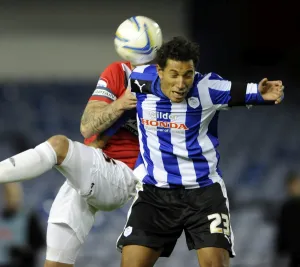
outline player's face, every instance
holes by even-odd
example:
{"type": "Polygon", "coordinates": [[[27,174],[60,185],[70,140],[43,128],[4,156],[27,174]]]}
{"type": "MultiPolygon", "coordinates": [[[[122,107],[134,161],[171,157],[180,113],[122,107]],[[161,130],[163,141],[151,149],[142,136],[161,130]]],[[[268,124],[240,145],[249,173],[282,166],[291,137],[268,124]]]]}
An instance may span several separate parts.
{"type": "Polygon", "coordinates": [[[157,66],[158,72],[161,82],[161,88],[163,93],[173,102],[179,103],[183,101],[191,88],[194,80],[194,76],[195,70],[194,65],[192,60],[186,61],[179,61],[168,59],[167,62],[166,67],[163,69],[157,66]]]}

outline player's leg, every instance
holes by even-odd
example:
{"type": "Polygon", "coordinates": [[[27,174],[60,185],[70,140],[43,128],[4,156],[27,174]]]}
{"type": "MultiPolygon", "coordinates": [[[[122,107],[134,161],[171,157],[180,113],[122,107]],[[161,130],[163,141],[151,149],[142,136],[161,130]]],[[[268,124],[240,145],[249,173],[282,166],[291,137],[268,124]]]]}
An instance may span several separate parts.
{"type": "Polygon", "coordinates": [[[204,248],[197,250],[198,261],[200,266],[203,267],[229,267],[230,261],[229,252],[226,250],[222,248],[210,247],[206,247],[208,248],[204,248]]]}
{"type": "Polygon", "coordinates": [[[118,208],[126,203],[136,192],[135,187],[138,181],[134,175],[132,170],[125,164],[119,161],[116,161],[106,156],[101,149],[97,149],[93,147],[87,146],[81,143],[67,140],[69,142],[67,154],[61,164],[56,166],[56,169],[60,171],[65,177],[70,185],[92,206],[98,210],[109,211],[118,208]]]}
{"type": "Polygon", "coordinates": [[[185,230],[188,248],[197,250],[198,261],[201,267],[229,267],[229,258],[235,255],[233,248],[233,236],[230,223],[230,219],[227,196],[225,187],[223,181],[220,180],[220,183],[216,183],[210,186],[197,189],[191,189],[193,190],[187,197],[185,201],[189,203],[190,209],[187,213],[187,219],[185,223],[185,230]]]}
{"type": "Polygon", "coordinates": [[[54,136],[48,140],[55,152],[57,157],[57,162],[56,169],[62,173],[67,180],[67,181],[78,193],[82,197],[92,206],[98,210],[102,210],[109,211],[118,208],[126,203],[135,193],[135,186],[138,182],[130,168],[122,162],[111,159],[105,155],[101,149],[97,149],[91,146],[87,146],[81,143],[72,141],[63,136],[54,136]]]}
{"type": "Polygon", "coordinates": [[[128,245],[124,247],[122,252],[121,267],[153,267],[156,262],[160,256],[162,251],[162,249],[153,249],[148,247],[135,245],[128,245]]]}
{"type": "Polygon", "coordinates": [[[76,234],[67,224],[58,223],[60,224],[52,223],[48,223],[47,232],[47,246],[46,259],[44,267],[73,267],[75,263],[77,256],[81,246],[81,243],[76,234]]]}
{"type": "Polygon", "coordinates": [[[99,209],[107,210],[111,210],[121,206],[130,198],[135,191],[135,185],[137,181],[132,172],[126,165],[120,162],[111,160],[104,156],[101,149],[96,149],[77,142],[74,142],[64,136],[58,135],[52,137],[47,141],[34,148],[21,153],[1,162],[0,163],[0,183],[27,180],[41,175],[55,166],[66,178],[69,184],[78,191],[79,194],[89,199],[92,205],[97,205],[102,201],[102,207],[100,204],[99,209]],[[99,193],[98,197],[94,196],[99,193]]]}
{"type": "MultiPolygon", "coordinates": [[[[162,249],[155,249],[143,246],[135,245],[125,245],[127,246],[123,246],[122,253],[121,263],[121,267],[131,266],[133,267],[136,266],[131,263],[137,264],[135,265],[139,267],[152,267],[158,259],[162,253],[162,249]]],[[[137,200],[139,196],[137,194],[130,209],[128,213],[128,219],[129,221],[129,217],[132,212],[132,207],[137,200]]],[[[138,185],[140,186],[137,186],[137,190],[139,191],[143,189],[142,185],[138,185]]],[[[130,228],[127,228],[125,225],[125,229],[129,229],[127,231],[128,234],[130,228]]],[[[119,239],[123,238],[122,237],[121,235],[119,239]]],[[[127,225],[129,224],[127,221],[127,225]]],[[[126,233],[122,233],[123,235],[126,233]]]]}
{"type": "Polygon", "coordinates": [[[62,264],[74,264],[80,245],[84,243],[94,223],[96,211],[91,207],[88,204],[85,199],[80,196],[75,189],[65,182],[60,189],[55,198],[52,204],[48,219],[47,238],[47,250],[46,265],[51,267],[56,266],[66,266],[62,264]]]}
{"type": "Polygon", "coordinates": [[[128,219],[125,227],[117,242],[117,248],[122,251],[122,260],[121,267],[152,267],[159,257],[169,257],[172,252],[177,240],[180,236],[182,232],[182,226],[179,221],[182,210],[178,209],[173,210],[171,206],[166,205],[166,202],[171,199],[172,200],[171,190],[160,189],[153,186],[149,186],[143,185],[143,191],[138,191],[138,196],[129,211],[128,219]]]}
{"type": "Polygon", "coordinates": [[[32,149],[27,150],[23,152],[13,156],[5,160],[0,162],[0,183],[20,181],[31,179],[37,177],[53,168],[57,164],[61,164],[65,158],[68,152],[69,146],[69,140],[64,136],[58,135],[52,137],[47,141],[39,145],[32,149]]]}

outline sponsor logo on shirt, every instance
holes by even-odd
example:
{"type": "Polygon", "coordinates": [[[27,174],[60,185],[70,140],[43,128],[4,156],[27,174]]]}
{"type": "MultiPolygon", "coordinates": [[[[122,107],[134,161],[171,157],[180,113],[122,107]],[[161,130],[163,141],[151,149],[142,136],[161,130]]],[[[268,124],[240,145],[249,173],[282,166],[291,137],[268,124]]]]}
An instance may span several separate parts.
{"type": "Polygon", "coordinates": [[[177,116],[169,113],[162,112],[150,111],[149,114],[150,118],[153,119],[163,119],[176,120],[177,118],[177,116]]]}
{"type": "Polygon", "coordinates": [[[183,123],[179,123],[170,121],[166,121],[152,120],[141,118],[141,123],[146,126],[158,127],[163,128],[175,129],[182,130],[188,130],[189,128],[183,123]]]}

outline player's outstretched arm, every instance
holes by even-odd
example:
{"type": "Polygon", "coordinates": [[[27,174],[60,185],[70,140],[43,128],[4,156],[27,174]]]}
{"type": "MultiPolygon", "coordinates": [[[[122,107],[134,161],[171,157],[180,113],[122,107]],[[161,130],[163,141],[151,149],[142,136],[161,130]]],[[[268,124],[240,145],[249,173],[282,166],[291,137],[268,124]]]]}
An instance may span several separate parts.
{"type": "Polygon", "coordinates": [[[284,94],[283,93],[284,86],[282,85],[282,81],[270,81],[266,78],[262,79],[259,83],[247,83],[233,82],[225,80],[218,75],[210,72],[204,82],[200,81],[204,85],[203,89],[207,89],[211,100],[206,104],[210,106],[210,102],[219,110],[229,107],[251,105],[260,105],[279,104],[283,99],[284,94]]]}
{"type": "Polygon", "coordinates": [[[81,123],[80,130],[82,135],[86,138],[88,138],[96,134],[102,133],[106,130],[118,120],[124,112],[126,110],[132,109],[136,107],[136,100],[135,96],[131,94],[130,90],[126,90],[126,92],[118,99],[109,104],[103,101],[97,101],[93,100],[88,103],[84,111],[83,115],[81,119],[81,123]]]}

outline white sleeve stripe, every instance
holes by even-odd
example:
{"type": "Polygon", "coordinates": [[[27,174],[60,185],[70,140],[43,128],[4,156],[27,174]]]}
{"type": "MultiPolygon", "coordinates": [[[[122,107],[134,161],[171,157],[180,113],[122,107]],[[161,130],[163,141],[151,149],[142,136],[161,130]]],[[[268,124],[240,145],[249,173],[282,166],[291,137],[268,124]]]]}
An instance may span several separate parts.
{"type": "Polygon", "coordinates": [[[215,90],[222,91],[230,91],[231,87],[231,83],[230,81],[222,80],[208,80],[208,87],[215,90]]]}
{"type": "Polygon", "coordinates": [[[247,85],[246,94],[257,94],[258,90],[258,84],[254,83],[248,83],[247,85]]]}
{"type": "Polygon", "coordinates": [[[201,83],[200,81],[197,86],[199,96],[202,108],[204,108],[209,107],[213,105],[212,102],[209,92],[209,90],[205,83],[201,83]]]}

